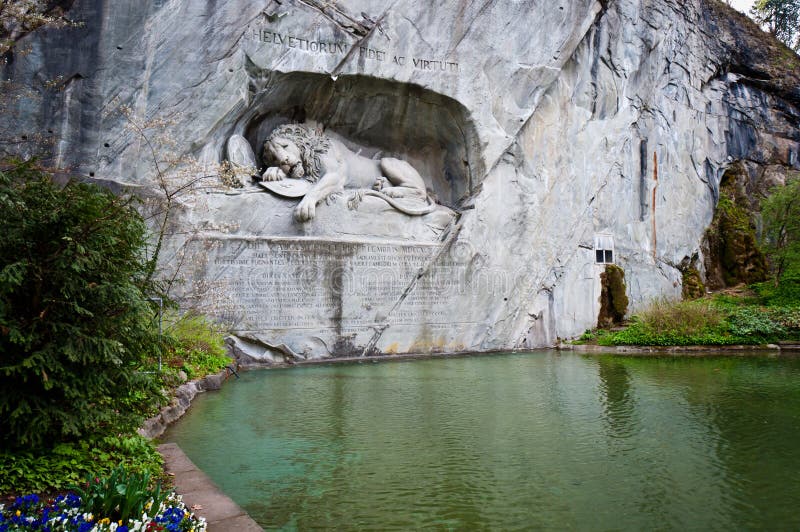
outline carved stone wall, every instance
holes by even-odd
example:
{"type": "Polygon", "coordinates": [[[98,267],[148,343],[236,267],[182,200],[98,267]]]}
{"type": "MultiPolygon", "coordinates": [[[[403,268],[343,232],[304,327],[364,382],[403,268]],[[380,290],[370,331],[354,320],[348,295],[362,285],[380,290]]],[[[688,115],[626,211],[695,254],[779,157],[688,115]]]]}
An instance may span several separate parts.
{"type": "Polygon", "coordinates": [[[366,161],[388,157],[410,162],[442,207],[429,214],[408,217],[377,197],[365,196],[357,210],[350,209],[348,189],[320,204],[313,220],[299,223],[292,214],[299,201],[274,195],[249,182],[237,190],[201,189],[181,196],[164,259],[165,274],[177,268],[185,301],[233,323],[247,350],[268,359],[377,353],[481,351],[541,346],[580,333],[598,320],[601,265],[594,244],[603,241],[625,274],[632,310],[654,297],[680,297],[682,261],[699,254],[703,232],[711,221],[723,172],[735,160],[744,159],[752,178],[800,167],[800,86],[796,55],[785,55],[785,69],[768,59],[786,51],[767,41],[738,39],[738,31],[755,31],[714,0],[577,0],[558,2],[523,0],[484,3],[369,0],[315,1],[77,0],[70,14],[85,26],[34,33],[25,39],[31,52],[10,63],[3,74],[18,84],[42,87],[31,97],[11,102],[6,134],[52,131],[52,161],[96,180],[153,189],[155,161],[192,159],[211,165],[223,161],[227,139],[240,134],[251,144],[261,167],[261,145],[276,126],[291,122],[309,124],[366,161]],[[132,123],[146,124],[145,137],[170,136],[152,153],[132,123]]]}

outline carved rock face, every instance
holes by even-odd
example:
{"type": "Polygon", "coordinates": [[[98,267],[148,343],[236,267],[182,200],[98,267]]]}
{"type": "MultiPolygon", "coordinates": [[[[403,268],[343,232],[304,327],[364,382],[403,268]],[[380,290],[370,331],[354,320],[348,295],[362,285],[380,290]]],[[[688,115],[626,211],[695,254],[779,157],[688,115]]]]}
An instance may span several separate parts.
{"type": "MultiPolygon", "coordinates": [[[[598,320],[601,266],[595,265],[594,234],[612,235],[633,313],[653,297],[680,297],[682,259],[695,256],[718,199],[721,175],[734,159],[747,160],[749,176],[764,176],[764,165],[800,168],[799,61],[792,55],[773,62],[759,39],[738,38],[743,23],[721,3],[702,0],[573,0],[562,3],[523,1],[489,3],[339,0],[334,11],[316,0],[263,3],[239,0],[212,3],[189,0],[154,1],[132,11],[129,0],[77,1],[69,17],[86,22],[82,27],[34,33],[25,37],[34,53],[17,57],[3,71],[17,85],[39,87],[42,79],[63,81],[56,90],[9,101],[0,127],[8,138],[52,130],[52,163],[100,179],[148,185],[154,181],[153,158],[128,120],[154,121],[146,135],[166,129],[170,143],[156,143],[158,160],[174,155],[219,164],[231,134],[259,147],[280,124],[313,122],[367,161],[393,157],[410,163],[442,203],[461,212],[457,218],[444,212],[411,217],[366,196],[356,212],[347,211],[347,198],[334,198],[306,224],[291,216],[298,201],[274,196],[253,185],[237,195],[201,194],[182,198],[164,257],[165,265],[185,264],[181,275],[210,312],[231,321],[258,346],[317,357],[343,353],[480,350],[541,346],[580,333],[598,320]],[[763,75],[759,61],[787,65],[784,72],[763,75]]],[[[259,155],[296,177],[303,156],[289,146],[275,145],[259,155]]],[[[248,150],[228,150],[229,157],[249,162],[248,150]]]]}

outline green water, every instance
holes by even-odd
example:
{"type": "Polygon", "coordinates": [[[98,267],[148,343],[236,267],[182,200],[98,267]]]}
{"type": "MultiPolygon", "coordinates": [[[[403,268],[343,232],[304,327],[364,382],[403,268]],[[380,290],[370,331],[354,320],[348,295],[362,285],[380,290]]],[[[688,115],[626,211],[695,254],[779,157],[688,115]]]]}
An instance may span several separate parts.
{"type": "Polygon", "coordinates": [[[594,357],[546,352],[530,354],[309,367],[244,373],[239,381],[229,382],[221,391],[202,395],[164,439],[177,442],[191,459],[265,528],[404,530],[431,528],[446,530],[578,529],[583,530],[663,530],[800,529],[800,360],[791,358],[646,358],[594,357]]]}

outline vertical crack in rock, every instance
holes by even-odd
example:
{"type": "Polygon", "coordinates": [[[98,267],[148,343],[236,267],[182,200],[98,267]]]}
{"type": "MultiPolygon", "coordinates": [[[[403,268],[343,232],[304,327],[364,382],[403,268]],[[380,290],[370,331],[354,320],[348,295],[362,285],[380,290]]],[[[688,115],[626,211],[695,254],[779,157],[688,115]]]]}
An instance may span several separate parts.
{"type": "Polygon", "coordinates": [[[461,217],[459,214],[453,221],[450,226],[445,229],[443,233],[447,235],[445,241],[434,256],[415,274],[398,299],[387,313],[384,319],[384,323],[376,327],[372,337],[365,346],[361,354],[362,357],[373,353],[377,344],[384,332],[389,326],[389,319],[396,309],[400,307],[408,296],[414,289],[421,278],[429,272],[431,267],[447,252],[458,237],[462,228],[461,217]]]}
{"type": "Polygon", "coordinates": [[[380,28],[382,22],[393,7],[394,5],[394,1],[381,15],[373,24],[366,33],[353,44],[345,56],[336,66],[332,71],[330,75],[335,80],[343,68],[350,60],[362,44],[369,40],[374,33],[375,30],[380,28]]]}
{"type": "MultiPolygon", "coordinates": [[[[574,60],[575,53],[579,50],[592,31],[596,26],[607,10],[607,2],[598,0],[592,6],[596,11],[594,17],[582,28],[583,32],[574,40],[575,44],[569,54],[563,56],[563,61],[561,61],[558,67],[552,68],[559,71],[559,75],[556,75],[550,83],[540,88],[543,96],[550,92],[552,88],[558,86],[564,66],[574,60]]],[[[511,141],[492,164],[488,165],[487,175],[491,174],[499,164],[503,156],[519,139],[520,133],[525,130],[537,115],[538,105],[533,105],[530,114],[520,124],[516,131],[511,137],[511,141]]]]}
{"type": "Polygon", "coordinates": [[[647,188],[647,184],[648,148],[648,141],[646,138],[640,140],[640,177],[639,181],[640,197],[640,212],[639,221],[644,222],[646,217],[647,207],[647,196],[646,192],[647,188]]]}

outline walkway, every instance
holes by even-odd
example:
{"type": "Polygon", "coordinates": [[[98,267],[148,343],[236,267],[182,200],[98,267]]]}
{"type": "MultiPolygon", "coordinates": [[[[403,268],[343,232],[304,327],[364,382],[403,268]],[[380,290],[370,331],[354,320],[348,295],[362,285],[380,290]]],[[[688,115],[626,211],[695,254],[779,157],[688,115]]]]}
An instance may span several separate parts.
{"type": "Polygon", "coordinates": [[[261,532],[263,529],[244,512],[240,507],[213,484],[206,474],[196,467],[175,442],[158,445],[158,450],[164,458],[167,472],[174,475],[174,486],[177,493],[183,496],[183,501],[189,509],[195,508],[194,513],[205,518],[208,524],[208,532],[261,532]]]}

